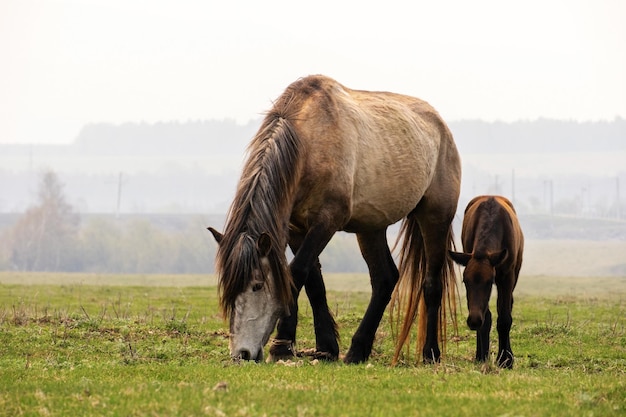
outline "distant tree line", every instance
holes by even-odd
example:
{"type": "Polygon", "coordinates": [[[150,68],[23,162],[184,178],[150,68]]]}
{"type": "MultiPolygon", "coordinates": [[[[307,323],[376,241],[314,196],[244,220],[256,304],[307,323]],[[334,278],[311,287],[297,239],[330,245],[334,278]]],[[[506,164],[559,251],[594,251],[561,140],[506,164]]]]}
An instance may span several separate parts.
{"type": "MultiPolygon", "coordinates": [[[[213,273],[217,246],[206,227],[210,225],[219,228],[223,218],[212,218],[209,225],[205,216],[191,215],[164,220],[162,216],[138,215],[117,217],[113,215],[85,215],[81,217],[66,200],[61,182],[54,172],[48,171],[41,176],[36,203],[0,231],[0,270],[117,273],[181,273],[213,273]]],[[[548,213],[519,216],[528,239],[626,239],[626,222],[610,218],[588,218],[568,215],[564,207],[560,216],[548,213]]],[[[346,233],[337,233],[320,256],[323,272],[367,272],[366,266],[361,256],[354,236],[346,233]]],[[[389,242],[393,246],[396,228],[390,228],[389,242]]],[[[460,236],[460,216],[455,221],[456,235],[460,236]]]]}
{"type": "Polygon", "coordinates": [[[23,214],[15,225],[3,231],[0,249],[0,268],[7,270],[34,271],[83,271],[109,273],[199,273],[211,271],[216,248],[209,240],[209,232],[203,233],[204,226],[198,223],[190,223],[184,230],[174,231],[161,230],[146,220],[137,219],[127,223],[118,222],[114,217],[90,217],[88,221],[81,225],[80,217],[65,200],[62,185],[53,171],[44,173],[39,186],[38,203],[23,214]]]}

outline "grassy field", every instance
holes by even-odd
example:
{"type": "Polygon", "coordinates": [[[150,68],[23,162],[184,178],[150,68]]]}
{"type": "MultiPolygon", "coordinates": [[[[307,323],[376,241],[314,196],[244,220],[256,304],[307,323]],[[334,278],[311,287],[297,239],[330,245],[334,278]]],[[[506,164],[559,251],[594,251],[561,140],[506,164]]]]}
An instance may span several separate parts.
{"type": "MultiPolygon", "coordinates": [[[[393,344],[387,317],[380,328],[369,363],[357,366],[311,361],[305,358],[282,364],[232,363],[228,358],[227,324],[218,315],[214,276],[122,276],[0,273],[0,415],[15,416],[300,416],[455,416],[462,415],[529,416],[560,415],[605,416],[626,414],[626,278],[523,276],[517,291],[511,340],[517,361],[513,371],[501,370],[490,364],[473,363],[474,335],[462,325],[448,343],[445,359],[436,366],[417,365],[411,357],[396,367],[390,367],[393,344]]],[[[328,275],[329,302],[340,326],[342,353],[346,350],[368,300],[368,278],[362,275],[328,275]]],[[[310,309],[302,299],[298,349],[314,348],[310,309]]],[[[462,306],[458,323],[463,323],[466,309],[462,306]]],[[[496,333],[492,331],[492,351],[496,333]]]]}

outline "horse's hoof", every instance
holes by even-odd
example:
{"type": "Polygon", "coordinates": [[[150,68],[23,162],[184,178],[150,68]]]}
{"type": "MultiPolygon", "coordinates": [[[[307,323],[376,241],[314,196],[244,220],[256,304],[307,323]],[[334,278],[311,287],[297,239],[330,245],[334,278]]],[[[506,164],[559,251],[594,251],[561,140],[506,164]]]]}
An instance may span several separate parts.
{"type": "Polygon", "coordinates": [[[330,352],[317,351],[317,350],[313,353],[312,357],[315,359],[331,362],[334,362],[338,360],[338,355],[330,352]]]}
{"type": "Polygon", "coordinates": [[[315,349],[303,349],[305,350],[298,351],[297,354],[298,357],[306,357],[314,359],[332,362],[333,361],[337,361],[338,355],[331,352],[322,351],[315,349]]]}
{"type": "Polygon", "coordinates": [[[275,363],[282,360],[283,361],[287,361],[295,359],[295,355],[280,355],[274,354],[270,352],[266,360],[267,363],[275,363]]]}
{"type": "Polygon", "coordinates": [[[427,365],[429,365],[436,364],[440,362],[440,357],[441,355],[439,349],[432,349],[426,350],[426,348],[423,352],[423,363],[427,365]]]}
{"type": "Polygon", "coordinates": [[[477,354],[475,358],[475,361],[478,363],[482,363],[486,362],[489,358],[489,355],[481,355],[477,354]]]}
{"type": "Polygon", "coordinates": [[[368,360],[368,356],[367,356],[363,354],[359,354],[351,350],[346,354],[346,355],[342,361],[346,364],[358,364],[366,362],[368,360]]]}
{"type": "Polygon", "coordinates": [[[296,356],[294,352],[294,346],[292,341],[286,340],[274,340],[271,344],[268,357],[267,362],[276,362],[280,360],[287,360],[292,359],[296,356]]]}

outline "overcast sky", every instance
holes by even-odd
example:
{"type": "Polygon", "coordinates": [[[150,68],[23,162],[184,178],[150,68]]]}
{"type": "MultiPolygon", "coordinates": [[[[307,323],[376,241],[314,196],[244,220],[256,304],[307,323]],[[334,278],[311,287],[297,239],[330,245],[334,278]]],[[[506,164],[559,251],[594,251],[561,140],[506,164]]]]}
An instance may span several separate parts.
{"type": "Polygon", "coordinates": [[[348,87],[372,90],[387,90],[418,96],[432,103],[447,120],[476,119],[509,121],[542,117],[582,121],[626,118],[626,2],[619,0],[441,1],[388,0],[375,2],[328,0],[305,1],[101,0],[0,0],[0,143],[68,143],[74,140],[83,125],[96,122],[149,122],[231,118],[243,123],[259,117],[290,82],[309,74],[322,73],[333,77],[348,87]]]}

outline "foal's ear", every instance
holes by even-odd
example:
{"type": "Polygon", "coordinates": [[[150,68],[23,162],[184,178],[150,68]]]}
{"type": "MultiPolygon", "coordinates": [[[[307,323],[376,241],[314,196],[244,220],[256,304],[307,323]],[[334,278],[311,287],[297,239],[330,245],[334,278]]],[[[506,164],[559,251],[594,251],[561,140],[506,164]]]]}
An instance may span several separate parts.
{"type": "Polygon", "coordinates": [[[501,251],[489,254],[488,257],[490,264],[494,267],[499,266],[505,260],[508,255],[508,253],[507,249],[502,249],[501,251]]]}
{"type": "Polygon", "coordinates": [[[262,257],[267,257],[271,249],[271,239],[268,233],[262,233],[257,240],[256,245],[257,245],[257,249],[262,257]]]}
{"type": "Polygon", "coordinates": [[[221,243],[221,242],[223,238],[223,234],[222,234],[213,228],[211,227],[206,228],[211,232],[215,239],[218,244],[221,243]]]}
{"type": "Polygon", "coordinates": [[[471,254],[467,253],[449,251],[449,254],[453,261],[463,266],[467,266],[467,265],[470,260],[472,256],[471,254]]]}

